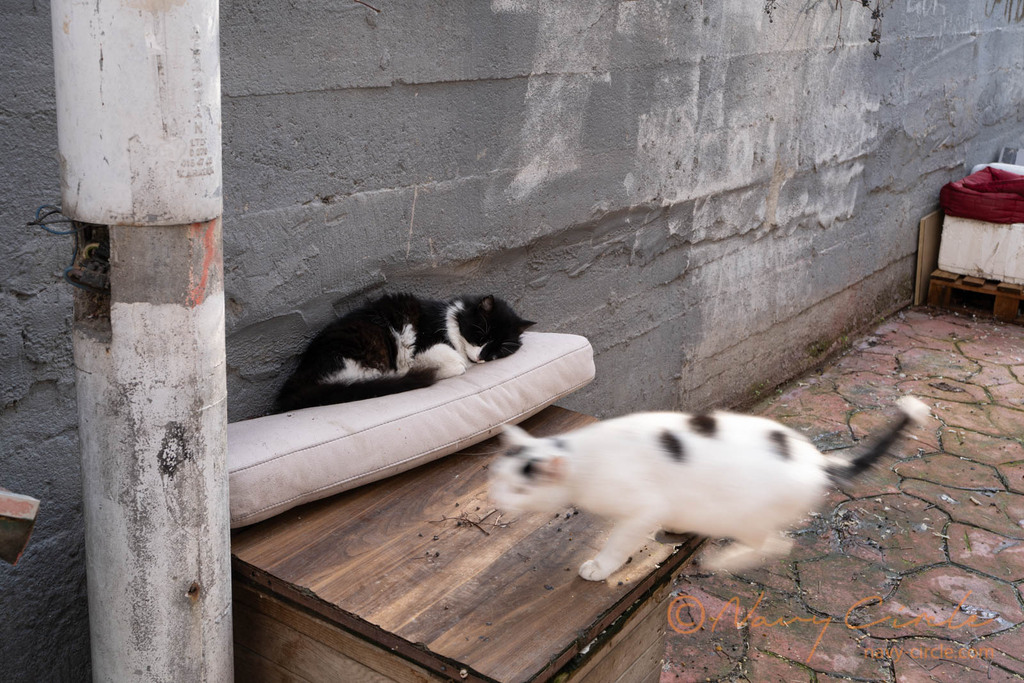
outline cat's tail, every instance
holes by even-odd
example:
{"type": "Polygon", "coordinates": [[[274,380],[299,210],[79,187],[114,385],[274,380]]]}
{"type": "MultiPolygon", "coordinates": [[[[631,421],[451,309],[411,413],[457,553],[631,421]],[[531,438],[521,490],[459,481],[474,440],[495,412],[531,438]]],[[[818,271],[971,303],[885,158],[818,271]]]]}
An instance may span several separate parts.
{"type": "Polygon", "coordinates": [[[285,386],[278,397],[276,406],[278,411],[285,412],[304,408],[350,402],[383,396],[428,387],[436,382],[436,372],[432,369],[411,371],[403,376],[378,378],[350,383],[306,383],[301,386],[285,386]]]}
{"type": "Polygon", "coordinates": [[[911,426],[923,424],[930,414],[930,409],[920,400],[911,396],[905,396],[897,403],[900,413],[899,417],[883,432],[877,436],[869,449],[851,460],[832,458],[827,470],[831,479],[837,484],[846,482],[868,469],[871,465],[888,451],[899,436],[911,426]]]}

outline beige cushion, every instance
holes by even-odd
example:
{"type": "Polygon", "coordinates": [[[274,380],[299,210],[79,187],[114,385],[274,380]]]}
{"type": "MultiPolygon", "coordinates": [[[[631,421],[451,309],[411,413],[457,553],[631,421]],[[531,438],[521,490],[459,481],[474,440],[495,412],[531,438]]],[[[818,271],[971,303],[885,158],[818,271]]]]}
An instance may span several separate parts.
{"type": "Polygon", "coordinates": [[[593,351],[587,339],[575,335],[525,332],[521,349],[510,357],[470,367],[464,375],[444,380],[430,387],[374,399],[306,409],[229,424],[227,433],[231,518],[233,528],[255,523],[299,505],[393,475],[469,446],[497,434],[501,424],[519,422],[590,382],[594,376],[593,351]]]}

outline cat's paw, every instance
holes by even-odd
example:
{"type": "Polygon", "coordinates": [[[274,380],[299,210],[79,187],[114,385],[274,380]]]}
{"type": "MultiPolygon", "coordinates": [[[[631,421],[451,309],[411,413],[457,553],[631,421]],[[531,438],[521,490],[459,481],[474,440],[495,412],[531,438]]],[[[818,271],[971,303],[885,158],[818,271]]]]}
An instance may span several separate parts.
{"type": "Polygon", "coordinates": [[[588,560],[582,564],[579,570],[580,577],[586,580],[593,581],[603,581],[613,572],[604,568],[594,560],[588,560]]]}
{"type": "Polygon", "coordinates": [[[740,545],[733,545],[715,552],[711,552],[701,559],[702,568],[715,572],[732,572],[750,568],[757,565],[763,561],[763,556],[756,550],[740,545]]]}
{"type": "Polygon", "coordinates": [[[437,379],[445,379],[462,375],[466,373],[467,366],[463,363],[450,362],[443,365],[437,370],[437,379]]]}
{"type": "Polygon", "coordinates": [[[793,543],[792,539],[774,535],[766,537],[759,550],[737,542],[705,555],[701,561],[702,567],[714,571],[720,571],[733,572],[751,568],[760,565],[772,558],[788,554],[792,547],[793,543]]]}

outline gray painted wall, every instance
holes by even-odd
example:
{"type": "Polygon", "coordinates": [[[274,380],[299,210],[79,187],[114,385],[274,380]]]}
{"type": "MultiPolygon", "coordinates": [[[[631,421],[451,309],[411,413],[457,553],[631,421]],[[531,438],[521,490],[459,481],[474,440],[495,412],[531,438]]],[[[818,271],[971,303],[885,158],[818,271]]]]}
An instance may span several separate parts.
{"type": "MultiPolygon", "coordinates": [[[[409,289],[431,295],[492,291],[509,299],[542,329],[586,334],[597,349],[598,380],[563,404],[604,416],[641,408],[690,408],[739,402],[813,364],[823,348],[909,300],[918,218],[935,208],[940,185],[963,174],[964,164],[993,160],[1001,146],[1024,139],[1024,23],[1017,21],[1022,0],[897,0],[885,12],[881,60],[872,58],[869,14],[856,2],[845,2],[843,40],[833,52],[838,17],[829,1],[781,1],[769,23],[762,0],[417,1],[398,3],[375,0],[382,13],[342,0],[222,0],[225,244],[230,413],[235,421],[263,412],[304,340],[336,313],[376,292],[409,289]]],[[[6,681],[78,681],[89,677],[75,399],[69,337],[71,294],[58,278],[71,254],[69,241],[23,227],[37,205],[59,200],[48,5],[30,0],[8,0],[0,8],[0,162],[3,172],[0,219],[8,255],[0,290],[0,485],[43,499],[36,533],[19,567],[0,566],[1,657],[6,681]]]]}

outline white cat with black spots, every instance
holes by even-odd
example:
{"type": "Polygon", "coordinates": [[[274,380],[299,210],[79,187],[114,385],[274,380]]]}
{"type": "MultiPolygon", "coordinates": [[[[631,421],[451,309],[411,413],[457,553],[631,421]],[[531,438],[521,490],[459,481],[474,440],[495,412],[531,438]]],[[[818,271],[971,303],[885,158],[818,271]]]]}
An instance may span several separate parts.
{"type": "Polygon", "coordinates": [[[792,543],[781,533],[817,507],[829,485],[858,475],[876,461],[911,424],[923,422],[930,410],[918,399],[906,396],[899,403],[900,416],[866,451],[851,459],[823,454],[802,434],[768,419],[725,412],[697,415],[667,412],[635,414],[611,419],[553,438],[535,438],[516,426],[505,426],[502,439],[506,454],[490,467],[490,497],[505,512],[558,512],[571,504],[614,522],[609,538],[597,555],[583,563],[578,572],[584,580],[602,581],[619,568],[657,530],[732,539],[736,541],[704,564],[713,569],[736,569],[756,563],[764,557],[786,553],[792,543]]]}

